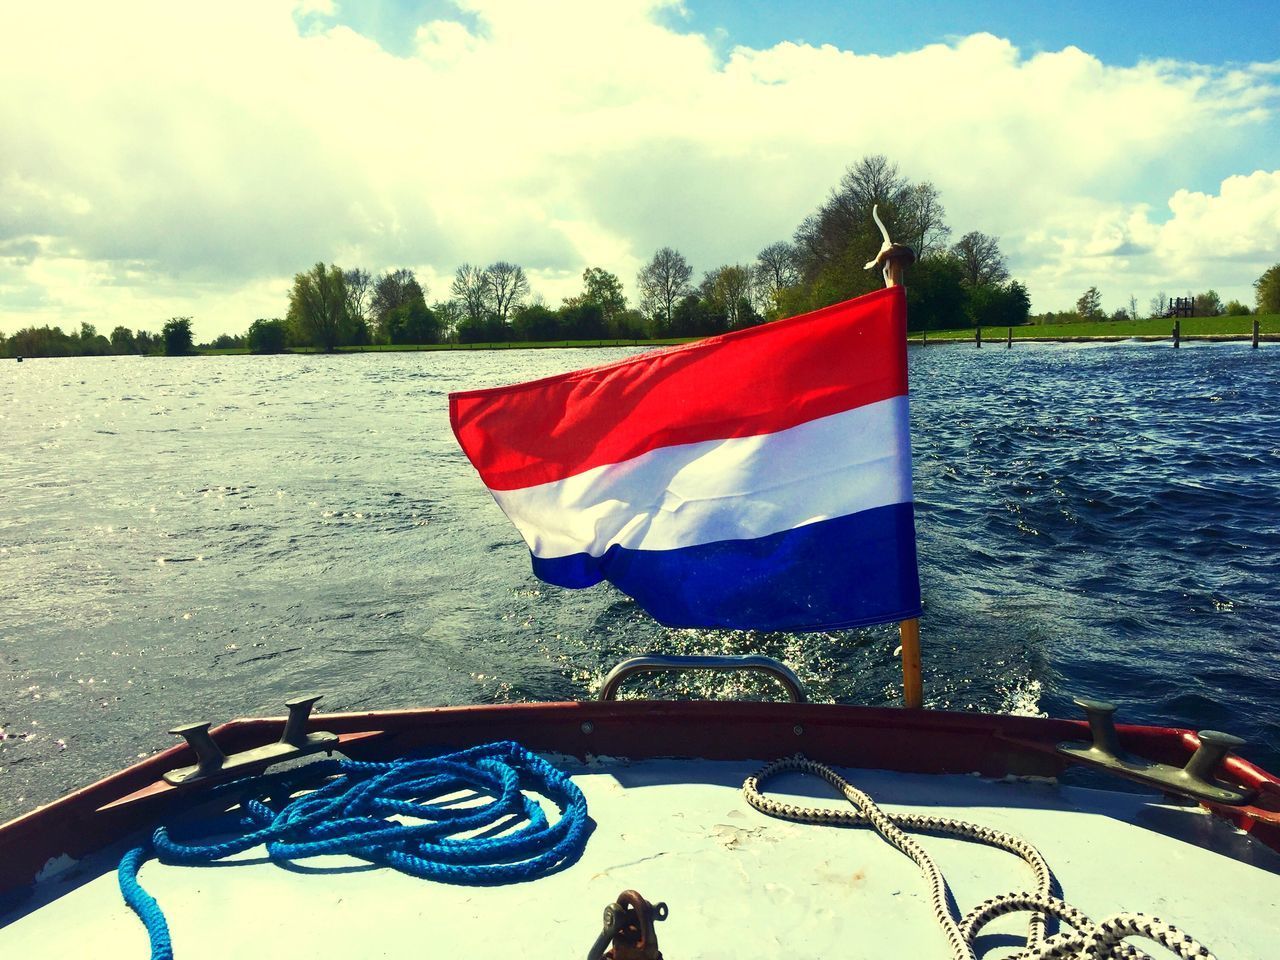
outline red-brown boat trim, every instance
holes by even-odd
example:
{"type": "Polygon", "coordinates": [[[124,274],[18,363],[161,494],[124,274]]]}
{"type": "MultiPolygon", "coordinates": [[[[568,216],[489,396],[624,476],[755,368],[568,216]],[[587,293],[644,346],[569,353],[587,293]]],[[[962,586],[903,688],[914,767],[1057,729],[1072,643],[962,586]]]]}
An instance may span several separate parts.
{"type": "MultiPolygon", "coordinates": [[[[530,749],[578,757],[744,759],[770,760],[797,752],[832,765],[922,773],[976,773],[986,776],[1058,776],[1071,762],[1054,749],[1059,741],[1091,739],[1086,723],[1075,720],[821,704],[657,701],[634,701],[469,706],[314,716],[310,728],[344,735],[382,732],[344,743],[344,752],[356,759],[383,759],[425,749],[450,749],[495,740],[514,739],[530,749]]],[[[64,856],[79,860],[163,819],[181,798],[182,790],[153,790],[165,771],[194,762],[190,748],[180,744],[0,827],[0,894],[30,885],[49,862],[64,856]]],[[[1226,760],[1225,775],[1259,792],[1253,806],[1207,805],[1210,810],[1280,852],[1280,780],[1238,756],[1226,760]]],[[[1199,744],[1194,732],[1177,728],[1119,725],[1117,730],[1127,752],[1161,762],[1182,766],[1199,744]]],[[[212,731],[225,753],[235,752],[278,739],[284,718],[234,720],[212,731]]]]}

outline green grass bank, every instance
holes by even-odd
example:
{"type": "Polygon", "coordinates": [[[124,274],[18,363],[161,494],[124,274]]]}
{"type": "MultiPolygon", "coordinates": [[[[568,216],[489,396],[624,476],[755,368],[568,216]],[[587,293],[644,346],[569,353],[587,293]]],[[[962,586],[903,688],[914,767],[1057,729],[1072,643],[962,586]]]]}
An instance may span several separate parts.
{"type": "MultiPolygon", "coordinates": [[[[1140,320],[1083,322],[1038,325],[1034,324],[1012,327],[1013,339],[1070,339],[1086,337],[1171,337],[1173,319],[1155,318],[1140,320]]],[[[1253,319],[1259,320],[1261,335],[1280,335],[1280,313],[1256,316],[1185,317],[1181,321],[1181,333],[1184,337],[1220,335],[1251,336],[1253,319]]],[[[974,328],[958,328],[953,330],[927,331],[927,340],[948,339],[973,340],[975,336],[974,328]]],[[[983,327],[983,338],[995,341],[1007,338],[1009,327],[983,327]]],[[[910,338],[917,339],[922,334],[913,331],[910,338]]]]}
{"type": "MultiPolygon", "coordinates": [[[[544,349],[665,346],[683,344],[701,338],[687,338],[633,339],[612,340],[606,339],[543,341],[536,342],[512,341],[475,343],[413,344],[380,344],[338,347],[335,353],[430,352],[445,351],[544,349]]],[[[201,349],[197,351],[200,355],[213,356],[249,355],[248,347],[225,349],[201,349]]],[[[313,347],[294,347],[285,349],[286,353],[302,354],[319,353],[320,349],[313,347]]]]}

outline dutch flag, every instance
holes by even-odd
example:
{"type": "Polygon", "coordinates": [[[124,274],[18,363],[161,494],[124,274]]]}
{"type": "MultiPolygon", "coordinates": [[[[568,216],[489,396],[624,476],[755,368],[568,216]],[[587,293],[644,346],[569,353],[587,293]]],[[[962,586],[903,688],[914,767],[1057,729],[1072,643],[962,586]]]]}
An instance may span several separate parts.
{"type": "Polygon", "coordinates": [[[518,385],[451,394],[451,425],[466,455],[531,550],[534,573],[545,582],[576,589],[610,580],[665,626],[809,630],[853,627],[918,617],[920,608],[912,500],[903,288],[892,287],[822,310],[709,339],[518,385]]]}

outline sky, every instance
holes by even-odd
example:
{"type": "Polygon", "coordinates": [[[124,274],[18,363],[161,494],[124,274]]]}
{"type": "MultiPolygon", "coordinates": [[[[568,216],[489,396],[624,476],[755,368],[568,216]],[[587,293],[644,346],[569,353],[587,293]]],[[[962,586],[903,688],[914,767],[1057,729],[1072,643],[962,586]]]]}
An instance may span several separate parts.
{"type": "Polygon", "coordinates": [[[678,248],[700,273],[726,263],[749,263],[766,244],[788,238],[860,156],[881,152],[913,180],[936,184],[956,238],[970,229],[996,235],[1037,311],[1070,309],[1086,287],[1098,286],[1108,312],[1154,295],[1209,290],[1253,304],[1252,281],[1280,258],[1280,36],[1270,3],[1046,3],[920,0],[910,5],[746,0],[428,0],[422,1],[232,0],[218,4],[58,2],[6,6],[0,47],[0,331],[45,324],[158,330],[169,316],[192,316],[197,340],[244,331],[255,318],[284,315],[292,276],[320,260],[373,271],[414,268],[432,300],[444,298],[457,265],[508,260],[524,265],[535,291],[552,306],[580,291],[582,270],[597,265],[619,274],[633,296],[635,273],[661,245],[678,248]]]}

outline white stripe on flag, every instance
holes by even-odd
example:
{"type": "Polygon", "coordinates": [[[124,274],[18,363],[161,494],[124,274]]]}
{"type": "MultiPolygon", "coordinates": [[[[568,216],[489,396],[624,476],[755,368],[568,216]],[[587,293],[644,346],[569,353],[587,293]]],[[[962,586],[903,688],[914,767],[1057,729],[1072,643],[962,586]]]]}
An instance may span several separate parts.
{"type": "Polygon", "coordinates": [[[754,539],[831,518],[912,500],[907,396],[899,396],[807,422],[776,433],[659,448],[622,463],[597,467],[566,479],[515,490],[491,491],[537,557],[551,558],[584,553],[599,557],[613,544],[634,549],[663,550],[727,540],[754,539]]]}

